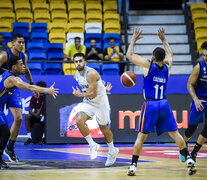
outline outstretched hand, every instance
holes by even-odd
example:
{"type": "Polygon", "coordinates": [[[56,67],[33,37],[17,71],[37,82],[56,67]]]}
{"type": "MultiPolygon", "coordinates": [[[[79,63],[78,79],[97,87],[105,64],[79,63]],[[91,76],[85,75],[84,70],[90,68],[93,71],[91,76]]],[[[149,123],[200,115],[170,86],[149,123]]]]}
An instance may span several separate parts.
{"type": "Polygon", "coordinates": [[[56,89],[54,88],[55,82],[50,86],[48,93],[52,95],[55,100],[58,92],[59,94],[59,89],[56,89]]]}
{"type": "Polygon", "coordinates": [[[133,34],[132,38],[135,42],[136,41],[144,37],[141,36],[143,31],[144,30],[140,30],[140,28],[137,29],[136,27],[134,30],[133,28],[133,34]]]}
{"type": "Polygon", "coordinates": [[[158,31],[158,35],[161,41],[164,41],[165,39],[165,32],[164,28],[159,28],[158,31]]]}
{"type": "Polygon", "coordinates": [[[79,88],[76,86],[76,90],[73,86],[72,88],[73,90],[73,94],[78,97],[81,97],[81,93],[82,94],[79,88]]]}
{"type": "Polygon", "coordinates": [[[106,92],[109,92],[112,88],[112,86],[110,82],[107,82],[106,88],[106,92]]]}

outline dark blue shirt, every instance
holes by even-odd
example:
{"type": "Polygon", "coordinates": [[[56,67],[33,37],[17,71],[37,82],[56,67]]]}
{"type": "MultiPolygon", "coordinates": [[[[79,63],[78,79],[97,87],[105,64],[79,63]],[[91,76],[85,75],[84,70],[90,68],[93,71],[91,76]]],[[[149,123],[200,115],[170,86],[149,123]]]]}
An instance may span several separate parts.
{"type": "Polygon", "coordinates": [[[144,78],[143,91],[144,99],[147,100],[155,100],[166,99],[166,87],[168,79],[168,68],[165,64],[161,67],[152,62],[151,61],[151,65],[147,76],[145,77],[144,78]]]}
{"type": "MultiPolygon", "coordinates": [[[[7,65],[8,59],[12,57],[13,56],[14,56],[11,51],[11,49],[8,49],[4,52],[6,52],[8,57],[6,62],[3,64],[2,65],[0,68],[0,74],[2,74],[6,71],[8,70],[8,66],[7,65]]],[[[19,56],[22,60],[24,64],[25,58],[25,57],[23,52],[20,52],[19,56]]]]}
{"type": "Polygon", "coordinates": [[[200,65],[200,72],[195,88],[196,95],[199,97],[202,97],[207,98],[207,66],[204,60],[199,63],[200,65]]]}

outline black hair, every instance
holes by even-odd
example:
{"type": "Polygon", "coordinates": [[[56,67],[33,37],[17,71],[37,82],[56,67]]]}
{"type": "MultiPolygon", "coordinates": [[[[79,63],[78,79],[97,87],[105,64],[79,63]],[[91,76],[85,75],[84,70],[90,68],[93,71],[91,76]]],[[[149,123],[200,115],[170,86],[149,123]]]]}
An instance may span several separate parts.
{"type": "Polygon", "coordinates": [[[96,42],[96,39],[95,38],[91,38],[90,41],[95,40],[96,42]]]}
{"type": "Polygon", "coordinates": [[[44,81],[40,81],[35,84],[41,87],[46,87],[46,83],[44,81]]]}
{"type": "Polygon", "coordinates": [[[19,38],[24,38],[24,36],[22,34],[18,33],[14,34],[13,33],[12,40],[12,41],[16,41],[18,37],[19,38]]]}
{"type": "Polygon", "coordinates": [[[113,40],[115,40],[114,37],[110,37],[108,41],[113,40]]]}
{"type": "Polygon", "coordinates": [[[201,49],[206,50],[207,50],[207,42],[206,40],[203,44],[202,42],[201,49]]]}
{"type": "Polygon", "coordinates": [[[154,49],[153,54],[155,57],[155,61],[163,61],[165,57],[165,50],[162,48],[158,47],[154,49]]]}
{"type": "Polygon", "coordinates": [[[82,53],[77,53],[73,56],[73,60],[77,57],[83,57],[84,59],[85,60],[86,60],[85,55],[82,53]]]}
{"type": "Polygon", "coordinates": [[[79,37],[75,37],[74,40],[81,40],[81,38],[79,37]]]}
{"type": "Polygon", "coordinates": [[[22,59],[18,56],[13,56],[10,58],[9,59],[7,63],[7,67],[8,65],[9,70],[11,70],[13,65],[16,65],[18,62],[18,60],[22,59]]]}

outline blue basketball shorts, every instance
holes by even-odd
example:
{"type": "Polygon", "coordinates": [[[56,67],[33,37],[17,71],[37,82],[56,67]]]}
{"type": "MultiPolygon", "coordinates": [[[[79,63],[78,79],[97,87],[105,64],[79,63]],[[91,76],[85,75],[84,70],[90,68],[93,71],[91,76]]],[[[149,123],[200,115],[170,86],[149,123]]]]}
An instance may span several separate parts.
{"type": "Polygon", "coordinates": [[[160,100],[152,101],[154,100],[144,102],[141,110],[141,114],[137,125],[136,131],[144,133],[156,132],[155,131],[156,128],[157,135],[161,135],[162,133],[167,132],[174,131],[178,129],[177,126],[173,113],[166,99],[162,99],[164,100],[160,100]]]}
{"type": "Polygon", "coordinates": [[[11,95],[7,101],[6,106],[8,107],[6,108],[12,107],[17,108],[21,108],[22,110],[22,103],[20,95],[20,93],[19,89],[15,89],[17,90],[11,95]]]}
{"type": "MultiPolygon", "coordinates": [[[[192,101],[190,112],[189,118],[189,122],[187,122],[191,125],[198,125],[198,124],[203,122],[203,116],[207,111],[207,102],[202,102],[203,107],[204,105],[204,110],[202,111],[198,110],[197,112],[196,107],[194,101],[192,101]]],[[[203,98],[198,98],[206,101],[207,101],[207,99],[203,98]]]]}

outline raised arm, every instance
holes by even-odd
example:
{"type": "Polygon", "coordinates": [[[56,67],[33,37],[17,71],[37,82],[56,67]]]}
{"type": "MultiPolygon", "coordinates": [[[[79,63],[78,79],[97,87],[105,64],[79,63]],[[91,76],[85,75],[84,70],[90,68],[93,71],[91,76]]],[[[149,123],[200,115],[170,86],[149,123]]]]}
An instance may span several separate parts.
{"type": "Polygon", "coordinates": [[[166,56],[164,62],[168,65],[168,69],[170,70],[173,63],[173,53],[165,37],[165,32],[164,28],[160,28],[159,30],[158,28],[158,35],[163,44],[166,54],[166,56]]]}
{"type": "Polygon", "coordinates": [[[141,31],[139,27],[138,31],[137,28],[135,29],[133,29],[133,35],[129,46],[127,52],[126,56],[132,63],[147,69],[150,67],[150,61],[146,58],[141,57],[141,56],[134,53],[134,46],[137,40],[141,39],[142,29],[141,31]]]}
{"type": "Polygon", "coordinates": [[[55,83],[53,83],[53,84],[50,88],[46,88],[34,85],[31,85],[23,81],[18,77],[12,76],[8,77],[4,82],[5,89],[6,88],[10,88],[15,86],[21,89],[24,89],[29,91],[43,93],[47,93],[51,94],[55,99],[57,95],[59,89],[55,89],[54,87],[55,83]]]}
{"type": "Polygon", "coordinates": [[[97,96],[97,89],[98,87],[97,82],[100,78],[99,74],[95,70],[91,69],[92,70],[89,70],[86,76],[87,81],[89,86],[88,89],[88,91],[87,92],[83,92],[83,94],[76,86],[76,89],[73,87],[72,86],[73,90],[73,94],[78,97],[94,98],[97,96]]]}

